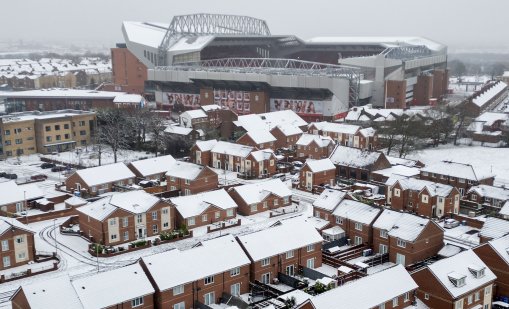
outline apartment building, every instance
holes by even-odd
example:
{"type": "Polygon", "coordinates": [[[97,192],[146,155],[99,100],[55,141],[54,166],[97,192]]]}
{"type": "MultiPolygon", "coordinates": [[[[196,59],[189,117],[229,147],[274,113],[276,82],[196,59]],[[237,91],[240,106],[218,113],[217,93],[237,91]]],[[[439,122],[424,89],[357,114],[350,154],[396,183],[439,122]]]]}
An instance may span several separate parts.
{"type": "Polygon", "coordinates": [[[333,186],[335,184],[336,176],[336,168],[332,163],[330,159],[326,158],[325,159],[317,160],[308,159],[304,165],[299,172],[300,174],[300,178],[299,188],[303,190],[313,191],[316,186],[320,186],[327,185],[333,186]]]}
{"type": "Polygon", "coordinates": [[[219,303],[224,294],[236,296],[249,292],[249,273],[250,261],[234,237],[230,235],[223,236],[202,242],[188,250],[180,250],[176,249],[153,255],[143,257],[140,262],[155,288],[155,302],[156,308],[167,308],[178,309],[197,308],[202,304],[208,306],[219,303]]]}
{"type": "Polygon", "coordinates": [[[278,273],[283,273],[292,276],[298,273],[299,267],[304,267],[312,269],[322,266],[322,254],[321,252],[323,239],[314,227],[301,218],[296,218],[277,222],[274,226],[264,230],[236,237],[251,261],[250,267],[251,281],[258,281],[267,284],[271,283],[278,278],[278,273]]]}
{"type": "Polygon", "coordinates": [[[79,217],[80,228],[83,232],[85,237],[89,238],[92,242],[101,243],[105,245],[117,245],[148,237],[157,235],[163,231],[172,231],[175,227],[175,210],[170,204],[142,190],[114,194],[83,206],[76,208],[77,213],[79,217]]]}
{"type": "Polygon", "coordinates": [[[329,157],[337,169],[337,175],[342,178],[357,180],[368,181],[372,179],[372,172],[375,171],[390,168],[391,164],[384,154],[380,152],[371,151],[367,151],[355,148],[338,145],[329,157]]]}
{"type": "Polygon", "coordinates": [[[222,221],[235,218],[237,213],[237,204],[228,194],[223,188],[219,190],[211,191],[199,193],[187,196],[183,196],[169,199],[168,202],[175,206],[177,214],[176,215],[177,220],[176,221],[177,226],[185,225],[190,229],[205,225],[211,224],[222,221]]]}
{"type": "Polygon", "coordinates": [[[173,191],[180,190],[182,195],[190,195],[211,190],[214,190],[218,188],[218,174],[216,173],[209,167],[188,162],[176,161],[170,166],[169,166],[165,175],[166,179],[167,191],[173,191]]]}
{"type": "Polygon", "coordinates": [[[292,193],[284,183],[279,178],[266,181],[231,187],[228,192],[238,206],[238,210],[241,215],[247,216],[266,211],[288,206],[292,203],[291,199],[292,193]]]}
{"type": "Polygon", "coordinates": [[[35,260],[35,249],[34,236],[35,232],[26,225],[21,223],[14,218],[0,217],[0,242],[1,246],[0,255],[0,266],[2,270],[27,264],[35,260]]]}
{"type": "Polygon", "coordinates": [[[0,158],[6,158],[37,153],[47,154],[54,152],[67,151],[75,148],[90,145],[96,130],[96,114],[92,112],[88,112],[75,110],[62,110],[54,112],[31,112],[15,113],[0,117],[0,158]]]}
{"type": "Polygon", "coordinates": [[[419,179],[402,177],[392,177],[386,182],[387,192],[387,203],[395,210],[405,211],[428,217],[443,217],[447,215],[459,213],[460,203],[460,194],[458,189],[452,186],[419,179]]]}
{"type": "Polygon", "coordinates": [[[493,284],[497,277],[477,255],[471,250],[467,250],[445,259],[436,262],[412,273],[411,276],[418,285],[417,296],[424,304],[431,308],[457,309],[461,308],[468,309],[480,308],[487,309],[491,308],[493,292],[493,284]]]}
{"type": "Polygon", "coordinates": [[[296,152],[296,157],[300,159],[305,159],[307,158],[312,159],[320,159],[327,158],[332,152],[334,147],[334,143],[330,137],[326,137],[318,135],[303,133],[295,144],[296,152]]]}
{"type": "Polygon", "coordinates": [[[65,180],[66,190],[71,191],[78,192],[82,195],[91,196],[96,196],[108,192],[114,191],[116,187],[128,186],[134,184],[136,175],[123,163],[115,163],[113,164],[105,165],[76,171],[65,180]]]}
{"type": "Polygon", "coordinates": [[[431,257],[435,256],[444,245],[444,231],[435,221],[410,214],[385,209],[375,221],[373,224],[373,247],[375,251],[381,254],[389,254],[389,261],[406,266],[419,262],[431,257]]]}

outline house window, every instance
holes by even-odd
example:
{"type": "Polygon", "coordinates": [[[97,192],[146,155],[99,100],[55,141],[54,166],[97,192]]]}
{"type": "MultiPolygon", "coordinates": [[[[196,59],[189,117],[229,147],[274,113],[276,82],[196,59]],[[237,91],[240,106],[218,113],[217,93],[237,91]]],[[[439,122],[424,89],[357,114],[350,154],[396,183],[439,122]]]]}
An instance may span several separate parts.
{"type": "Polygon", "coordinates": [[[270,258],[264,258],[266,259],[262,259],[261,264],[261,266],[266,266],[270,264],[270,258]]]}
{"type": "Polygon", "coordinates": [[[4,134],[7,136],[10,135],[10,130],[4,130],[4,134]]]}
{"type": "Polygon", "coordinates": [[[69,129],[69,124],[64,124],[64,129],[69,129]]]}
{"type": "Polygon", "coordinates": [[[388,237],[388,231],[386,230],[380,230],[380,237],[383,238],[387,239],[388,237]]]}
{"type": "Polygon", "coordinates": [[[138,297],[134,299],[131,302],[131,306],[132,308],[137,307],[143,305],[143,297],[138,297]]]}
{"type": "Polygon", "coordinates": [[[168,228],[169,227],[169,223],[168,222],[164,222],[163,224],[163,228],[168,228]]]}
{"type": "Polygon", "coordinates": [[[184,195],[185,195],[188,196],[186,195],[191,195],[191,193],[190,189],[187,189],[187,187],[184,191],[184,195]]]}
{"type": "Polygon", "coordinates": [[[265,284],[269,284],[270,282],[270,273],[264,273],[266,274],[262,274],[261,278],[261,282],[265,284]]]}
{"type": "Polygon", "coordinates": [[[467,300],[467,304],[469,305],[473,303],[473,295],[468,295],[467,300]]]}
{"type": "Polygon", "coordinates": [[[465,179],[461,178],[458,178],[459,183],[465,183],[465,179]]]}
{"type": "Polygon", "coordinates": [[[401,239],[397,239],[397,246],[399,247],[406,248],[406,241],[405,241],[401,239]]]}
{"type": "Polygon", "coordinates": [[[220,213],[221,212],[217,211],[215,213],[215,219],[219,219],[220,217],[220,213]]]}
{"type": "Polygon", "coordinates": [[[122,226],[124,227],[128,227],[128,220],[129,222],[128,218],[129,219],[128,217],[124,217],[122,221],[122,226]]]}
{"type": "Polygon", "coordinates": [[[157,211],[153,211],[152,214],[152,220],[157,220],[158,216],[158,215],[157,211]]]}
{"type": "Polygon", "coordinates": [[[157,234],[158,232],[158,225],[155,224],[152,226],[153,234],[157,234]]]}
{"type": "Polygon", "coordinates": [[[116,240],[117,239],[117,235],[115,234],[111,234],[110,236],[111,240],[116,240]]]}
{"type": "Polygon", "coordinates": [[[175,177],[171,176],[173,177],[170,177],[170,181],[172,182],[175,182],[175,177]]]}
{"type": "Polygon", "coordinates": [[[485,295],[489,295],[491,292],[491,286],[489,286],[485,288],[485,295]]]}
{"type": "Polygon", "coordinates": [[[233,209],[227,209],[227,216],[229,217],[233,216],[233,209]]]}
{"type": "Polygon", "coordinates": [[[404,295],[404,302],[408,302],[410,300],[410,296],[409,292],[406,292],[404,295]]]}
{"type": "Polygon", "coordinates": [[[424,299],[427,300],[429,300],[429,294],[427,293],[424,294],[424,299]]]}
{"type": "Polygon", "coordinates": [[[312,259],[308,259],[306,263],[306,267],[312,269],[316,268],[314,266],[315,262],[315,258],[310,258],[312,259]]]}
{"type": "Polygon", "coordinates": [[[286,254],[286,259],[289,259],[294,257],[294,250],[290,250],[292,251],[287,251],[286,254]]]}
{"type": "Polygon", "coordinates": [[[183,293],[184,293],[184,285],[180,285],[173,288],[173,296],[179,295],[183,293]]]}
{"type": "Polygon", "coordinates": [[[314,244],[309,244],[311,245],[307,245],[307,252],[309,252],[314,251],[314,246],[315,248],[314,244]]]}
{"type": "Polygon", "coordinates": [[[164,208],[163,210],[162,208],[162,214],[166,214],[164,215],[168,214],[168,208],[164,208]]]}
{"type": "Polygon", "coordinates": [[[290,202],[290,197],[286,196],[285,198],[284,196],[284,203],[287,204],[290,202]]]}
{"type": "Polygon", "coordinates": [[[9,249],[9,244],[8,240],[2,240],[1,245],[2,251],[8,251],[9,249]]]}
{"type": "Polygon", "coordinates": [[[5,268],[10,267],[11,263],[10,261],[10,257],[8,256],[4,256],[3,259],[3,267],[5,268]]]}
{"type": "Polygon", "coordinates": [[[398,297],[394,297],[396,298],[393,298],[392,303],[393,307],[399,306],[398,305],[398,297]]]}
{"type": "Polygon", "coordinates": [[[208,220],[208,216],[209,215],[205,214],[203,215],[202,216],[202,222],[207,222],[208,220]]]}
{"type": "Polygon", "coordinates": [[[428,195],[422,195],[422,202],[424,203],[428,203],[428,195]]]}
{"type": "Polygon", "coordinates": [[[273,204],[274,202],[274,206],[278,206],[279,202],[280,201],[276,198],[275,200],[274,198],[273,204]]]}
{"type": "Polygon", "coordinates": [[[240,283],[236,283],[232,285],[231,284],[230,293],[231,295],[235,296],[239,296],[240,294],[240,283]]]}
{"type": "Polygon", "coordinates": [[[380,304],[378,308],[381,309],[385,309],[385,303],[381,303],[383,304],[380,304]]]}
{"type": "Polygon", "coordinates": [[[51,126],[46,126],[45,129],[46,133],[47,132],[51,131],[51,126]]]}
{"type": "Polygon", "coordinates": [[[214,276],[207,276],[209,277],[205,277],[204,282],[205,286],[206,285],[214,283],[214,276]]]}
{"type": "Polygon", "coordinates": [[[264,201],[263,203],[263,207],[264,209],[268,208],[268,204],[267,201],[264,201]]]}
{"type": "Polygon", "coordinates": [[[357,245],[361,245],[363,242],[362,237],[356,236],[354,238],[354,244],[357,245]]]}
{"type": "Polygon", "coordinates": [[[186,179],[185,182],[186,185],[190,185],[190,180],[188,179],[186,179]]]}
{"type": "Polygon", "coordinates": [[[422,172],[423,177],[424,176],[428,176],[428,172],[422,172]]]}
{"type": "Polygon", "coordinates": [[[356,222],[355,225],[355,229],[361,231],[362,231],[363,226],[362,223],[360,223],[356,222]]]}
{"type": "Polygon", "coordinates": [[[477,200],[477,195],[476,194],[472,194],[472,200],[475,201],[477,200]]]}
{"type": "Polygon", "coordinates": [[[480,300],[480,292],[478,291],[476,292],[475,293],[475,300],[476,302],[480,300]]]}
{"type": "Polygon", "coordinates": [[[394,190],[394,196],[396,197],[400,197],[400,189],[396,188],[394,190]]]}
{"type": "Polygon", "coordinates": [[[81,130],[80,132],[80,136],[85,136],[86,135],[86,131],[85,130],[81,130]]]}
{"type": "Polygon", "coordinates": [[[256,212],[257,210],[257,204],[253,204],[249,207],[251,207],[251,212],[256,212]]]}
{"type": "Polygon", "coordinates": [[[463,307],[463,303],[464,303],[463,299],[458,299],[460,300],[456,301],[455,306],[456,309],[462,309],[463,307]]]}
{"type": "Polygon", "coordinates": [[[196,218],[192,217],[187,219],[188,222],[188,226],[194,226],[195,224],[195,219],[196,218]]]}
{"type": "Polygon", "coordinates": [[[111,226],[117,225],[116,224],[116,218],[111,218],[109,221],[111,226]]]}
{"type": "Polygon", "coordinates": [[[129,233],[128,231],[124,231],[123,235],[123,239],[124,241],[128,241],[129,239],[129,233]]]}
{"type": "Polygon", "coordinates": [[[142,214],[137,214],[136,218],[137,216],[137,223],[142,223],[143,221],[142,214]]]}
{"type": "Polygon", "coordinates": [[[343,224],[343,218],[341,217],[336,217],[336,223],[339,224],[343,224]]]}
{"type": "Polygon", "coordinates": [[[26,258],[26,253],[24,252],[22,252],[18,254],[18,259],[21,260],[25,260],[26,258]]]}
{"type": "Polygon", "coordinates": [[[240,267],[235,267],[237,268],[234,268],[230,270],[230,275],[233,276],[231,277],[236,276],[240,274],[240,267]]]}
{"type": "Polygon", "coordinates": [[[185,302],[181,302],[179,303],[178,303],[174,305],[173,304],[173,309],[185,309],[185,302]]]}
{"type": "Polygon", "coordinates": [[[210,292],[204,295],[204,304],[206,305],[210,305],[215,304],[215,294],[214,292],[210,292]]]}

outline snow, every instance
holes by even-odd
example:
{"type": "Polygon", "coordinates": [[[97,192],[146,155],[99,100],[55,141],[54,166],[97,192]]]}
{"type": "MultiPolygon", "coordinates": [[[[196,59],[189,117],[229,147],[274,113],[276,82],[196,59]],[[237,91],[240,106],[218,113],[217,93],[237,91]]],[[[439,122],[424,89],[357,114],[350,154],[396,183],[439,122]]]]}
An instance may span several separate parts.
{"type": "Polygon", "coordinates": [[[141,95],[137,94],[119,94],[121,95],[117,95],[113,101],[113,103],[131,103],[138,104],[144,101],[144,99],[141,95]]]}
{"type": "Polygon", "coordinates": [[[497,187],[485,185],[480,185],[476,186],[472,186],[468,192],[469,193],[473,192],[480,196],[495,199],[502,201],[504,201],[509,200],[509,189],[500,187],[497,187]]]}
{"type": "Polygon", "coordinates": [[[124,21],[122,25],[123,31],[127,41],[137,44],[144,45],[157,49],[161,43],[165,35],[167,29],[169,25],[162,25],[153,23],[149,23],[129,21],[124,21]]]}
{"type": "Polygon", "coordinates": [[[171,250],[166,252],[145,257],[142,260],[153,278],[155,283],[160,291],[164,291],[174,287],[228,271],[235,268],[250,264],[251,262],[233,236],[228,235],[201,242],[201,245],[188,250],[171,250]],[[170,265],[175,267],[168,267],[170,265]]]}
{"type": "Polygon", "coordinates": [[[82,213],[97,220],[102,221],[106,218],[118,208],[108,202],[110,198],[106,197],[86,205],[76,208],[77,211],[82,213]]]}
{"type": "Polygon", "coordinates": [[[230,188],[238,193],[238,194],[248,205],[261,202],[265,200],[271,193],[281,198],[285,197],[289,197],[293,194],[284,183],[279,179],[272,179],[270,180],[257,182],[240,186],[230,188]]]}
{"type": "Polygon", "coordinates": [[[416,166],[418,162],[415,160],[414,160],[403,158],[388,156],[386,156],[386,157],[390,163],[390,164],[394,166],[399,165],[410,167],[414,167],[416,166]]]}
{"type": "MultiPolygon", "coordinates": [[[[238,237],[241,244],[254,262],[293,250],[305,247],[315,244],[323,242],[323,239],[314,227],[301,218],[297,218],[283,221],[278,225],[271,227],[267,229],[238,237]]],[[[313,249],[318,251],[318,248],[313,249]]],[[[272,263],[277,262],[272,260],[272,263]]]]}
{"type": "Polygon", "coordinates": [[[274,151],[270,149],[262,149],[264,150],[253,151],[251,154],[256,161],[259,162],[266,160],[268,160],[272,157],[274,156],[274,151]]]}
{"type": "Polygon", "coordinates": [[[415,215],[384,209],[381,215],[376,220],[373,225],[373,228],[375,228],[388,231],[389,236],[402,239],[411,242],[415,241],[422,232],[431,221],[428,219],[420,217],[415,215]]]}
{"type": "Polygon", "coordinates": [[[390,177],[393,175],[399,175],[407,177],[414,177],[419,175],[420,173],[420,169],[416,167],[410,167],[402,165],[395,165],[391,167],[386,169],[385,169],[374,171],[371,173],[381,175],[385,177],[390,177]]]}
{"type": "Polygon", "coordinates": [[[39,281],[31,284],[23,285],[22,289],[31,309],[45,309],[49,308],[60,309],[77,308],[75,309],[84,308],[78,297],[78,296],[68,276],[62,276],[43,281],[39,281]]]}
{"type": "Polygon", "coordinates": [[[204,141],[196,141],[196,144],[195,144],[200,151],[211,151],[216,144],[218,143],[218,141],[214,139],[210,140],[204,141]]]}
{"type": "MultiPolygon", "coordinates": [[[[338,123],[333,123],[324,121],[322,122],[317,122],[309,124],[309,126],[313,125],[314,126],[319,130],[323,131],[324,133],[326,132],[342,134],[350,134],[352,135],[358,132],[361,128],[360,126],[348,124],[338,123]]],[[[325,134],[323,135],[327,135],[329,134],[325,134]]]]}
{"type": "Polygon", "coordinates": [[[245,134],[248,136],[252,139],[255,144],[269,143],[272,142],[276,141],[276,139],[269,131],[261,130],[257,130],[253,131],[249,131],[245,134]]]}
{"type": "Polygon", "coordinates": [[[349,200],[343,200],[334,211],[333,214],[336,217],[341,217],[353,221],[368,225],[372,223],[375,218],[377,217],[380,212],[379,209],[363,203],[355,201],[349,200]]]}
{"type": "Polygon", "coordinates": [[[442,162],[437,162],[427,165],[420,170],[424,172],[455,177],[470,180],[477,181],[488,178],[494,175],[490,173],[483,173],[475,170],[473,166],[469,164],[462,163],[450,161],[440,161],[442,162]]]}
{"type": "Polygon", "coordinates": [[[5,205],[12,204],[18,202],[22,202],[26,200],[31,200],[43,197],[44,193],[37,185],[33,184],[21,185],[17,185],[15,181],[8,181],[0,183],[0,205],[5,205]]]}
{"type": "Polygon", "coordinates": [[[344,308],[368,309],[376,307],[381,304],[389,301],[408,292],[412,291],[418,288],[416,283],[402,265],[398,265],[393,267],[366,277],[354,281],[350,283],[328,291],[312,298],[312,302],[316,309],[328,309],[333,308],[339,304],[344,308]],[[387,284],[389,282],[392,284],[387,284]]]}
{"type": "Polygon", "coordinates": [[[172,165],[177,161],[170,154],[165,156],[161,156],[142,160],[134,161],[130,163],[141,175],[141,176],[145,177],[153,175],[160,174],[167,172],[171,165],[172,165]]]}
{"type": "Polygon", "coordinates": [[[222,210],[231,209],[237,208],[237,204],[224,189],[219,189],[221,190],[210,191],[187,196],[183,196],[174,198],[170,198],[170,202],[176,206],[178,212],[184,219],[200,215],[207,209],[210,207],[215,207],[222,210]]]}
{"type": "Polygon", "coordinates": [[[37,112],[27,112],[13,113],[0,117],[1,121],[4,123],[25,121],[39,119],[49,119],[66,117],[70,117],[78,115],[94,115],[95,113],[93,112],[73,110],[59,110],[61,111],[37,112]]]}
{"type": "Polygon", "coordinates": [[[281,124],[277,125],[277,127],[285,136],[289,136],[301,134],[304,132],[297,126],[290,124],[282,123],[284,124],[281,124]]]}
{"type": "Polygon", "coordinates": [[[153,287],[142,268],[138,263],[132,265],[105,272],[92,276],[73,280],[72,284],[82,303],[84,308],[105,308],[128,301],[135,298],[153,294],[155,291],[153,287]]]}
{"type": "Polygon", "coordinates": [[[169,167],[166,173],[166,176],[178,178],[182,179],[193,180],[197,178],[206,167],[204,166],[188,162],[180,161],[174,161],[176,162],[169,167]]]}
{"type": "Polygon", "coordinates": [[[502,207],[499,212],[499,215],[505,216],[509,216],[509,201],[506,201],[502,207]]]}
{"type": "Polygon", "coordinates": [[[501,81],[499,81],[489,88],[472,99],[472,103],[476,104],[477,106],[482,107],[487,103],[489,102],[496,96],[507,88],[507,84],[501,81]]]}
{"type": "Polygon", "coordinates": [[[392,186],[396,184],[396,182],[400,184],[402,190],[421,191],[427,189],[428,193],[433,196],[447,197],[451,192],[455,188],[452,186],[414,178],[401,178],[397,179],[398,175],[396,177],[392,177],[387,180],[386,185],[392,186]]]}
{"type": "Polygon", "coordinates": [[[206,118],[207,116],[207,114],[201,109],[197,109],[195,110],[190,110],[186,111],[180,115],[181,118],[192,119],[202,118],[206,118]]]}
{"type": "Polygon", "coordinates": [[[195,51],[199,51],[209,44],[215,37],[210,35],[203,35],[201,36],[187,36],[183,37],[176,42],[170,46],[170,52],[181,53],[186,53],[195,51]]]}
{"type": "Polygon", "coordinates": [[[218,110],[221,110],[222,108],[222,107],[216,104],[210,104],[208,105],[201,105],[201,109],[206,112],[218,110]]]}
{"type": "Polygon", "coordinates": [[[243,158],[247,157],[254,149],[253,147],[243,145],[239,144],[221,141],[218,141],[213,147],[211,150],[212,153],[224,154],[229,155],[237,156],[243,158]]]}
{"type": "Polygon", "coordinates": [[[324,171],[335,170],[336,168],[332,162],[329,158],[324,158],[326,159],[315,160],[311,159],[307,159],[305,165],[303,166],[308,166],[311,171],[315,173],[324,171]]]}
{"type": "Polygon", "coordinates": [[[369,166],[374,164],[379,159],[382,154],[378,152],[374,152],[366,151],[360,149],[354,148],[338,145],[330,156],[331,161],[336,165],[348,166],[352,167],[365,168],[369,166]]]}
{"type": "Polygon", "coordinates": [[[7,231],[12,230],[10,229],[15,228],[27,231],[31,233],[35,233],[30,227],[24,224],[13,218],[11,218],[0,216],[0,235],[2,235],[7,231]]]}
{"type": "Polygon", "coordinates": [[[507,235],[494,240],[489,241],[488,244],[500,257],[502,259],[509,265],[509,251],[508,253],[509,247],[509,235],[507,235]]]}
{"type": "Polygon", "coordinates": [[[456,298],[460,296],[474,291],[496,279],[496,276],[472,250],[466,250],[449,258],[438,261],[428,266],[429,270],[454,298],[456,298]],[[476,279],[469,269],[472,264],[485,269],[485,273],[484,276],[476,279]],[[466,277],[464,286],[456,287],[449,279],[449,277],[457,275],[461,278],[466,277]]]}
{"type": "Polygon", "coordinates": [[[489,238],[495,239],[506,235],[509,234],[509,221],[493,217],[488,217],[485,222],[480,232],[480,236],[484,237],[489,238]]]}
{"type": "Polygon", "coordinates": [[[1,96],[11,98],[55,98],[78,99],[87,99],[91,98],[96,99],[109,99],[113,100],[116,96],[126,94],[121,92],[111,92],[105,91],[87,90],[71,89],[59,88],[52,89],[47,89],[33,90],[23,91],[9,92],[4,95],[0,95],[1,96]]]}
{"type": "MultiPolygon", "coordinates": [[[[174,124],[167,126],[164,132],[170,134],[184,135],[185,136],[189,135],[195,129],[183,127],[178,125],[172,125],[174,124]]],[[[200,136],[203,136],[202,130],[195,130],[198,131],[200,134],[200,136]]]]}
{"type": "Polygon", "coordinates": [[[310,134],[304,133],[299,139],[296,143],[297,146],[307,146],[314,142],[316,143],[318,147],[326,147],[330,145],[333,142],[331,138],[329,137],[312,134],[310,134]]]}
{"type": "Polygon", "coordinates": [[[461,252],[462,250],[462,248],[451,244],[446,244],[437,254],[438,256],[445,257],[450,257],[455,255],[461,252]]]}
{"type": "Polygon", "coordinates": [[[111,183],[123,180],[135,178],[136,177],[128,167],[123,163],[113,163],[115,164],[104,165],[96,167],[79,170],[75,172],[88,186],[98,186],[96,185],[111,183]]]}
{"type": "Polygon", "coordinates": [[[339,204],[345,197],[348,193],[340,191],[329,189],[325,189],[315,201],[313,204],[313,207],[321,209],[332,212],[339,204]]]}

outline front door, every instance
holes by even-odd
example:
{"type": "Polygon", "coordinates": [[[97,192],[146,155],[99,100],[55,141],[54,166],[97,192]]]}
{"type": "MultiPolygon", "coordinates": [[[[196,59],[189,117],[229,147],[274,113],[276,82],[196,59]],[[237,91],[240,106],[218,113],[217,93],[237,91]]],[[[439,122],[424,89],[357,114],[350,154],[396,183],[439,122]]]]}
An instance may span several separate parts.
{"type": "Polygon", "coordinates": [[[405,266],[405,255],[398,253],[397,252],[396,259],[396,263],[405,266]]]}
{"type": "Polygon", "coordinates": [[[145,228],[139,227],[138,230],[138,239],[145,238],[146,230],[145,228]]]}
{"type": "Polygon", "coordinates": [[[286,274],[290,276],[294,276],[294,266],[292,265],[290,265],[286,267],[286,274]]]}

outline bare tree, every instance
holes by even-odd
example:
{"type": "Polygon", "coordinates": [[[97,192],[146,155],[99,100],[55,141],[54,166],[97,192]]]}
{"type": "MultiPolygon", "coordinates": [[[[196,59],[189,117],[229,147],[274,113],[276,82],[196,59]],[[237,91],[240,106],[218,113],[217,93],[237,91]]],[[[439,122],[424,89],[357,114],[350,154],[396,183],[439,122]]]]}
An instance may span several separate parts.
{"type": "Polygon", "coordinates": [[[99,131],[99,142],[111,147],[114,157],[114,161],[116,164],[118,157],[117,157],[119,150],[128,148],[131,134],[133,130],[132,121],[131,122],[124,111],[120,109],[112,109],[108,110],[103,110],[99,112],[97,116],[99,131]]]}
{"type": "Polygon", "coordinates": [[[151,141],[153,145],[156,157],[158,156],[159,151],[164,145],[165,139],[164,135],[164,131],[167,127],[165,119],[157,114],[158,113],[153,113],[149,119],[149,124],[148,122],[147,128],[151,136],[151,141]]]}

